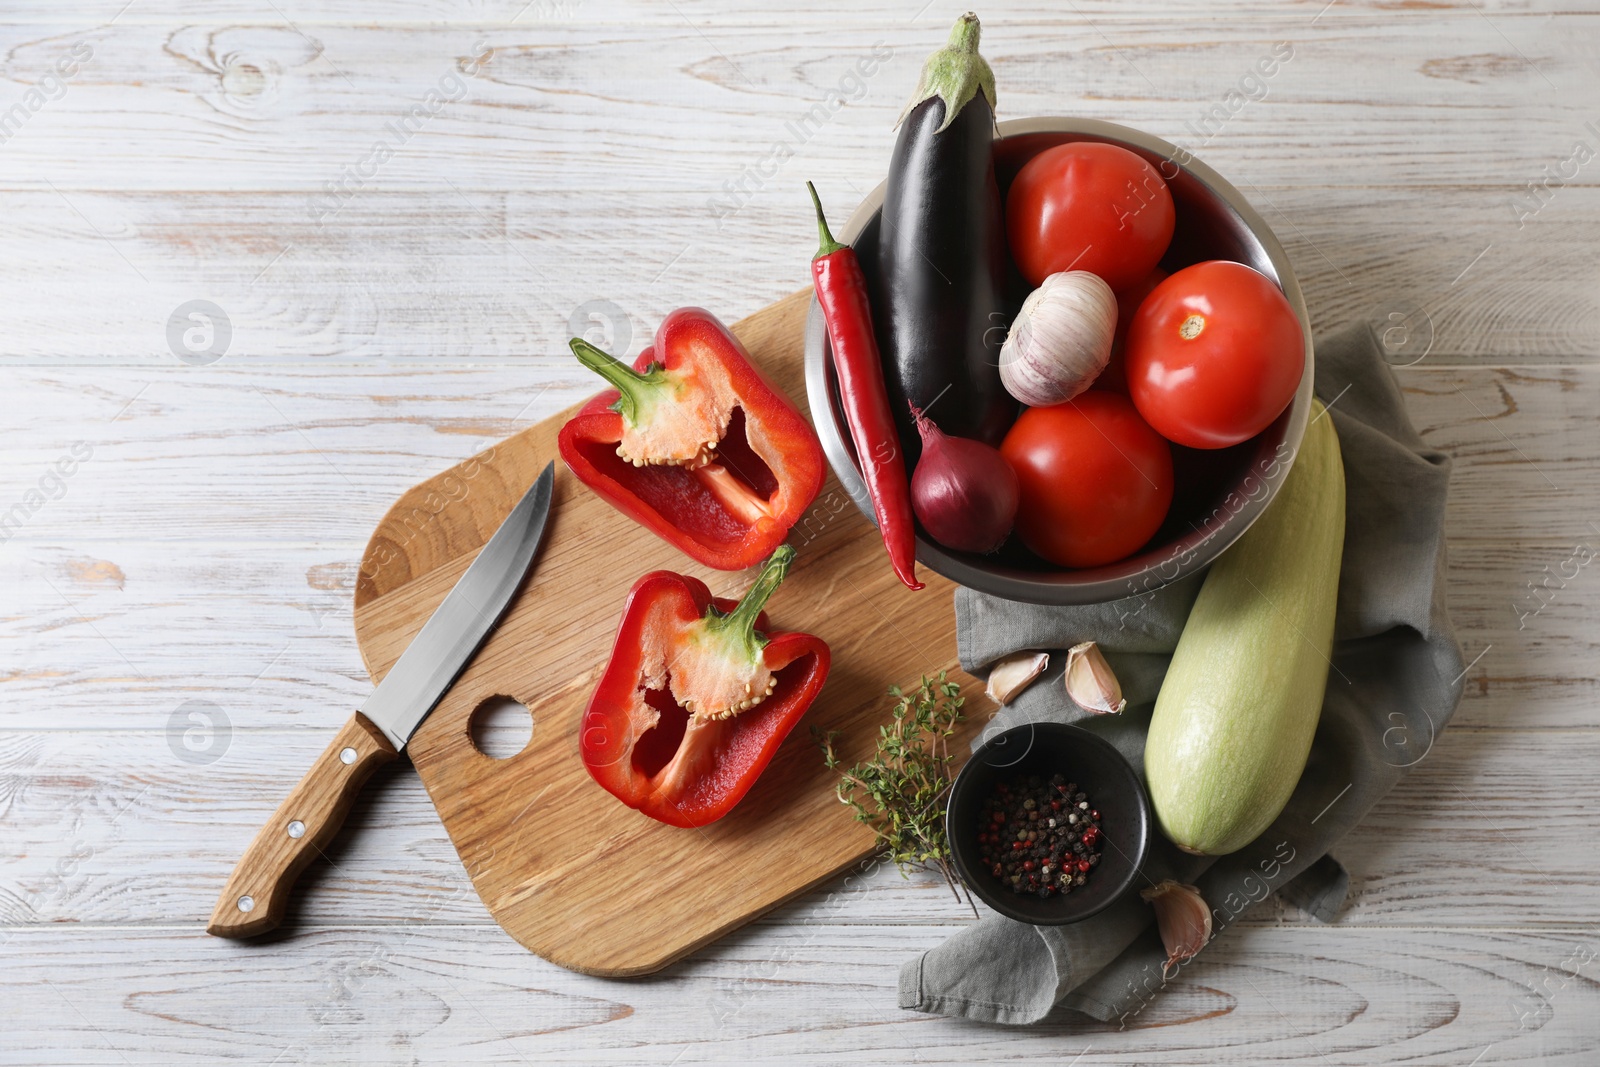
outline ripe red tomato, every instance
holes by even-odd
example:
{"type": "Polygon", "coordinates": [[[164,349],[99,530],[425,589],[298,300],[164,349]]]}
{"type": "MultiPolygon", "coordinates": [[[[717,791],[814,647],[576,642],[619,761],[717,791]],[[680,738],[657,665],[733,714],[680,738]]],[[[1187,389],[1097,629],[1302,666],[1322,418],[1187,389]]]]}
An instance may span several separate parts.
{"type": "Polygon", "coordinates": [[[1138,155],[1118,146],[1094,142],[1075,142],[1053,147],[1033,157],[1020,171],[1008,191],[1006,207],[1009,249],[1022,275],[1036,287],[1050,274],[1071,269],[1087,270],[1100,276],[1115,291],[1136,284],[1154,268],[1168,247],[1174,231],[1175,211],[1170,192],[1157,170],[1138,155]]]}
{"type": "Polygon", "coordinates": [[[1246,440],[1265,429],[1291,401],[1301,381],[1305,363],[1301,325],[1282,291],[1268,278],[1243,264],[1215,259],[1182,269],[1157,286],[1138,308],[1126,340],[1126,372],[1130,396],[1147,423],[1172,442],[1201,449],[1226,447],[1246,440]]]}
{"type": "Polygon", "coordinates": [[[1144,422],[1129,400],[1115,393],[1090,390],[1063,404],[1025,409],[1004,440],[1000,449],[1018,475],[1021,496],[1015,529],[1026,546],[1045,559],[1067,567],[1092,567],[1120,560],[1142,547],[1162,524],[1173,497],[1174,483],[1170,445],[1144,422]]]}

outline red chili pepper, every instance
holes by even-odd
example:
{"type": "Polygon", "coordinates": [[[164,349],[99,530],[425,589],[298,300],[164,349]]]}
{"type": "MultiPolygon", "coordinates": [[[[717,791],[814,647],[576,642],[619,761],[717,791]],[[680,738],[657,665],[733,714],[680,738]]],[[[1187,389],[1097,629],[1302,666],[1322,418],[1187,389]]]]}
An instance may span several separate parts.
{"type": "Polygon", "coordinates": [[[805,633],[769,632],[762,607],[784,577],[795,550],[785,544],[774,553],[740,602],[712,597],[703,581],[664,570],[644,575],[631,590],[610,661],[586,710],[579,747],[586,768],[599,784],[626,804],[659,821],[688,828],[718,820],[744,797],[783,740],[823,688],[831,657],[824,641],[805,633]]]}
{"type": "Polygon", "coordinates": [[[572,473],[608,502],[706,566],[724,570],[742,570],[768,557],[816,497],[827,469],[815,431],[786,396],[755,367],[741,343],[713,315],[697,307],[669,312],[633,369],[579,338],[569,342],[576,357],[615,387],[592,400],[560,430],[557,447],[572,473]]]}
{"type": "Polygon", "coordinates": [[[915,532],[908,477],[889,400],[865,282],[855,250],[833,239],[813,184],[807,182],[816,210],[821,246],[812,261],[813,285],[827,325],[840,394],[860,468],[891,563],[901,582],[914,591],[925,587],[915,576],[915,532]]]}

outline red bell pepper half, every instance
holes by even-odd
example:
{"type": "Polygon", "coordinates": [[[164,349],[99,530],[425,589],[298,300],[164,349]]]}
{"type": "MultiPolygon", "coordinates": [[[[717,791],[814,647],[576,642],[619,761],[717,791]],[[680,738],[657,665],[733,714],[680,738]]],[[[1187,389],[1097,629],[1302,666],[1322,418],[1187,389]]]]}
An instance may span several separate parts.
{"type": "Polygon", "coordinates": [[[705,566],[725,570],[742,570],[768,557],[817,496],[827,469],[816,433],[787,397],[754,366],[743,346],[716,317],[697,307],[670,312],[632,368],[579,338],[569,342],[576,357],[615,388],[592,399],[560,431],[557,447],[572,473],[608,502],[705,566]]]}
{"type": "Polygon", "coordinates": [[[740,602],[712,597],[706,584],[693,577],[660,570],[644,575],[630,591],[610,661],[587,708],[580,737],[581,758],[592,777],[625,804],[658,821],[681,827],[698,827],[719,819],[744,797],[785,738],[821,690],[831,662],[827,644],[808,633],[768,632],[764,603],[781,582],[795,553],[787,544],[774,553],[740,602]]]}

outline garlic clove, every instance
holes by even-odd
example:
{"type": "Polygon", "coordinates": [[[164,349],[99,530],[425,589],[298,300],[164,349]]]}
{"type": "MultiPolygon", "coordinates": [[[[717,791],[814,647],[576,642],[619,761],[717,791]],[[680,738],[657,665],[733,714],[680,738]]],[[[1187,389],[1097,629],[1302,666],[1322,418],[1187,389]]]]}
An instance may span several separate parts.
{"type": "Polygon", "coordinates": [[[1004,658],[996,663],[989,673],[986,692],[989,698],[998,704],[1007,704],[1025,689],[1047,668],[1049,660],[1047,653],[1035,651],[1023,651],[1004,658]]]}
{"type": "Polygon", "coordinates": [[[1167,956],[1163,969],[1163,980],[1167,979],[1175,966],[1195,956],[1212,936],[1213,924],[1211,911],[1196,887],[1168,879],[1141,891],[1141,897],[1152,904],[1155,909],[1158,928],[1167,956]]]}
{"type": "Polygon", "coordinates": [[[1065,686],[1069,697],[1083,709],[1096,714],[1119,714],[1126,706],[1118,680],[1096,643],[1091,641],[1076,645],[1068,650],[1066,667],[1064,672],[1065,686]]]}

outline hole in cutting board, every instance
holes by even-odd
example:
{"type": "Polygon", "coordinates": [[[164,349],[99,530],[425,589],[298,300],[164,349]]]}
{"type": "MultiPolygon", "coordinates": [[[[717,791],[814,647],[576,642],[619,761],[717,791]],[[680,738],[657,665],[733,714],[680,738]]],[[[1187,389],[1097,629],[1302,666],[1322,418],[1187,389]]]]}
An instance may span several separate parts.
{"type": "Polygon", "coordinates": [[[532,711],[512,696],[496,695],[485,699],[471,714],[468,726],[470,741],[479,752],[493,759],[508,759],[521,753],[531,741],[534,723],[532,711]]]}

